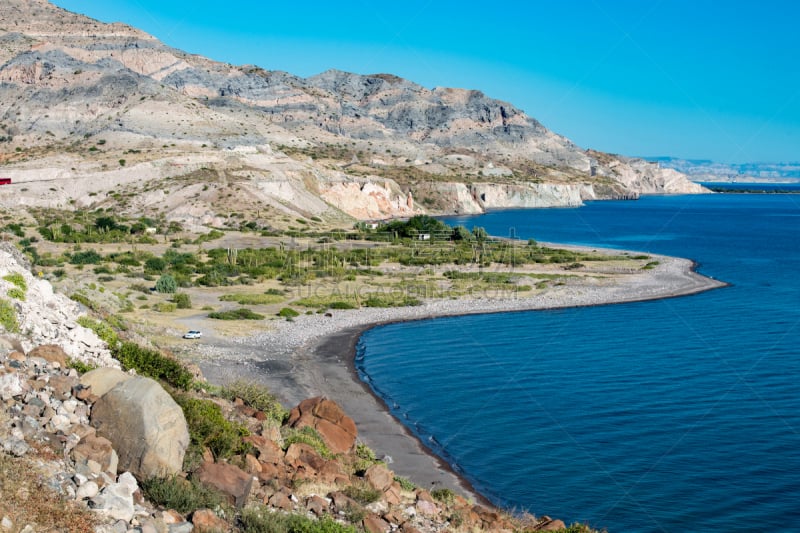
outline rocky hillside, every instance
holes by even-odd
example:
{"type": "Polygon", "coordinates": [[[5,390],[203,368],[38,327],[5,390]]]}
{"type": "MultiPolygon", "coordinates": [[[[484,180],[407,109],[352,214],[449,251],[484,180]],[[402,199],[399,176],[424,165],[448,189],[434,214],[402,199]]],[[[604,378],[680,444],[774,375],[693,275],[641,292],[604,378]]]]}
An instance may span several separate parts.
{"type": "Polygon", "coordinates": [[[58,8],[44,0],[6,0],[0,7],[0,170],[14,184],[0,188],[0,205],[30,205],[65,208],[106,207],[137,213],[159,214],[192,225],[224,225],[232,211],[245,212],[265,225],[284,226],[299,217],[341,226],[355,219],[381,218],[427,212],[480,212],[487,208],[576,205],[586,198],[635,197],[639,194],[702,191],[679,174],[645,162],[583,150],[508,103],[492,99],[477,91],[424,87],[386,73],[368,76],[330,71],[306,79],[257,67],[224,64],[167,47],[151,36],[123,24],[105,24],[58,8]]]}
{"type": "MultiPolygon", "coordinates": [[[[546,517],[515,517],[469,501],[448,489],[426,490],[395,474],[358,440],[358,428],[336,403],[324,398],[306,399],[288,413],[264,391],[250,384],[228,386],[213,395],[204,390],[213,388],[166,356],[125,342],[111,342],[115,354],[126,361],[122,366],[95,332],[77,324],[81,310],[29,271],[11,245],[0,248],[0,492],[0,532],[54,531],[111,533],[118,532],[203,533],[234,531],[382,532],[431,533],[449,531],[547,531],[564,529],[564,522],[546,517]]],[[[104,338],[116,335],[106,328],[104,338]]],[[[590,531],[581,527],[570,531],[590,531]]]]}

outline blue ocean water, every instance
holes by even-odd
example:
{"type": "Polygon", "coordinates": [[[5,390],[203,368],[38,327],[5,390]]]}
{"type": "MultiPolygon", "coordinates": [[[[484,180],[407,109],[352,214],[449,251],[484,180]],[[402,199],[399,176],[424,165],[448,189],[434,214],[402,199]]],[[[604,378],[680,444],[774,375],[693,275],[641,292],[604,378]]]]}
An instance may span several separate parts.
{"type": "Polygon", "coordinates": [[[357,367],[361,375],[386,402],[391,411],[496,505],[585,523],[612,531],[753,531],[800,529],[800,195],[719,194],[715,195],[647,197],[637,201],[594,202],[576,209],[498,211],[477,217],[448,219],[448,223],[484,226],[491,234],[664,253],[696,259],[701,273],[732,283],[729,287],[692,296],[648,302],[558,310],[444,318],[382,326],[364,333],[358,347],[357,367]]]}

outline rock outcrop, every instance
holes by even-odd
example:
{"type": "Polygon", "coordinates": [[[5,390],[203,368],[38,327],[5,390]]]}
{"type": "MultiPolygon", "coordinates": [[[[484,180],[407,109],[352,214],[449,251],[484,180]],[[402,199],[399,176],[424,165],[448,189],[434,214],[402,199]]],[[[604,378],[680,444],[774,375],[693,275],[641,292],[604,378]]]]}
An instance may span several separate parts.
{"type": "Polygon", "coordinates": [[[310,427],[316,430],[323,439],[330,450],[334,453],[344,453],[353,449],[357,436],[357,430],[355,424],[351,418],[347,416],[337,404],[331,400],[321,397],[315,397],[303,401],[290,412],[287,424],[294,428],[310,427]]]}

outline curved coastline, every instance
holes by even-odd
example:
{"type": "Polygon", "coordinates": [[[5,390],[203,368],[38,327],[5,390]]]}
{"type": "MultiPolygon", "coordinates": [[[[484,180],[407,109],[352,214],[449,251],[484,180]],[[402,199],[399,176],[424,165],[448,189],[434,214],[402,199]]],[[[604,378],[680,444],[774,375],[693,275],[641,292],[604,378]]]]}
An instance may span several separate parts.
{"type": "MultiPolygon", "coordinates": [[[[420,306],[383,309],[371,308],[333,312],[333,316],[303,315],[290,322],[276,322],[274,330],[227,342],[212,340],[207,354],[216,358],[199,362],[209,381],[216,382],[245,377],[263,382],[285,405],[293,405],[308,397],[325,396],[338,402],[347,414],[353,418],[359,431],[359,438],[387,460],[396,474],[407,477],[423,488],[449,487],[481,503],[490,503],[462,476],[417,437],[402,422],[392,415],[384,400],[359,378],[355,365],[356,347],[364,331],[390,323],[472,314],[515,312],[626,303],[684,296],[724,287],[728,284],[697,274],[694,261],[674,257],[649,254],[660,263],[656,268],[615,278],[614,282],[597,286],[569,285],[549,289],[543,293],[524,298],[484,298],[429,301],[420,306]]],[[[631,253],[621,250],[603,250],[608,253],[631,253]]]]}

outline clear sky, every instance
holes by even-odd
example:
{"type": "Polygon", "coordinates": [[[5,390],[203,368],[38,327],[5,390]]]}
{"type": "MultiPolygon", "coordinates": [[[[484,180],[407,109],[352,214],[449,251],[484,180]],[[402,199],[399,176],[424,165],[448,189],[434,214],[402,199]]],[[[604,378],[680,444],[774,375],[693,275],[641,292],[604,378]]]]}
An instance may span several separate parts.
{"type": "Polygon", "coordinates": [[[483,90],[489,96],[509,101],[550,128],[584,147],[628,155],[651,156],[661,155],[732,162],[800,162],[800,2],[789,0],[529,0],[482,2],[431,0],[376,1],[370,0],[283,1],[53,0],[59,6],[107,22],[122,21],[146,31],[171,46],[233,64],[248,64],[308,76],[333,68],[364,74],[393,73],[428,87],[445,86],[483,90]]]}

